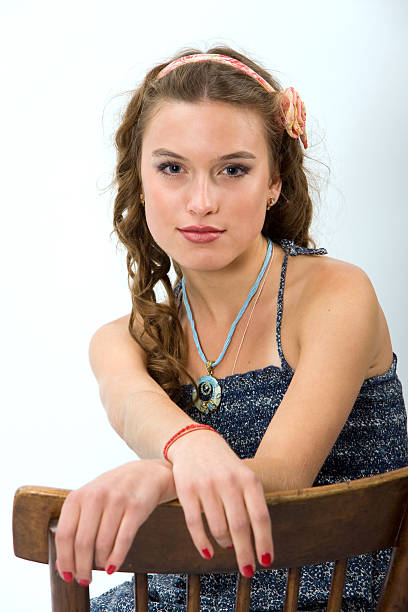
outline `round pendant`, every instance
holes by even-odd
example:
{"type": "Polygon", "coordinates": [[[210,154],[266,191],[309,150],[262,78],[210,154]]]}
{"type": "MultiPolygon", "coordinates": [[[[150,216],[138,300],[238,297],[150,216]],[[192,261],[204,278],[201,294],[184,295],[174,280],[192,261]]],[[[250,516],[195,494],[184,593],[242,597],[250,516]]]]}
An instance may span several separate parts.
{"type": "Polygon", "coordinates": [[[199,393],[198,397],[195,389],[193,389],[192,398],[195,407],[203,413],[206,414],[215,410],[220,405],[221,399],[221,388],[216,378],[207,374],[206,376],[200,377],[197,382],[199,393]]]}

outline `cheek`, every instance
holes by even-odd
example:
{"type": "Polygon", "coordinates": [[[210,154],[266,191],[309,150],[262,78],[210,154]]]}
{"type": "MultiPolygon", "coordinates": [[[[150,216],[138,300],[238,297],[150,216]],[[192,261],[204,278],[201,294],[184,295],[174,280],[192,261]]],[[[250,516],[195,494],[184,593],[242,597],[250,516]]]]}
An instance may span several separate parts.
{"type": "Polygon", "coordinates": [[[150,203],[145,209],[145,213],[147,225],[154,239],[157,234],[160,234],[161,229],[161,225],[160,220],[162,219],[162,215],[158,209],[157,211],[157,207],[152,207],[150,203]]]}
{"type": "Polygon", "coordinates": [[[244,233],[249,234],[259,233],[264,225],[266,212],[266,203],[264,208],[258,204],[257,206],[246,206],[241,208],[239,216],[238,214],[235,220],[238,221],[241,228],[244,233]]]}
{"type": "Polygon", "coordinates": [[[167,252],[171,238],[171,233],[174,229],[174,219],[171,213],[170,207],[166,203],[162,204],[155,203],[153,206],[151,202],[147,204],[145,209],[146,223],[153,238],[160,247],[167,252]]]}

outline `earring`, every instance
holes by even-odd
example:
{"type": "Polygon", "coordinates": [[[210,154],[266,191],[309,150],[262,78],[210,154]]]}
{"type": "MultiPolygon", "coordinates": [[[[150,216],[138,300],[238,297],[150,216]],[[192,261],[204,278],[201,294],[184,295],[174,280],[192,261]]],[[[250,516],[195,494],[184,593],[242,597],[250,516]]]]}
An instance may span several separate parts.
{"type": "Polygon", "coordinates": [[[139,194],[139,195],[141,202],[141,203],[144,207],[145,203],[144,194],[142,193],[139,194]]]}
{"type": "Polygon", "coordinates": [[[271,208],[274,203],[275,205],[275,199],[273,197],[269,197],[271,198],[268,198],[267,205],[266,209],[269,210],[271,209],[269,208],[271,208]]]}

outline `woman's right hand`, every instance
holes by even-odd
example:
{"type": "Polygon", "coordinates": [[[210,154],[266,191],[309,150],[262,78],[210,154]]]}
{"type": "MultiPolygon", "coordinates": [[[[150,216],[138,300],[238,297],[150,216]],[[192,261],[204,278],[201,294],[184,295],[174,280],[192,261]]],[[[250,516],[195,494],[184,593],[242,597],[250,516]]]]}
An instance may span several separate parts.
{"type": "Polygon", "coordinates": [[[215,553],[204,528],[201,512],[205,513],[208,525],[213,536],[221,547],[227,548],[234,544],[238,566],[242,574],[247,577],[252,577],[255,567],[255,558],[250,534],[251,526],[253,531],[257,557],[261,565],[268,567],[273,560],[272,526],[262,484],[256,473],[244,464],[219,434],[208,430],[191,432],[175,441],[168,450],[168,458],[173,464],[173,475],[178,499],[183,508],[187,526],[196,547],[204,558],[210,558],[215,553]]]}
{"type": "Polygon", "coordinates": [[[171,466],[162,460],[149,459],[132,461],[104,473],[80,488],[69,493],[62,507],[56,534],[57,569],[64,580],[71,581],[74,576],[81,586],[87,586],[92,580],[93,560],[110,574],[122,565],[138,529],[158,504],[164,502],[173,485],[171,466]]]}

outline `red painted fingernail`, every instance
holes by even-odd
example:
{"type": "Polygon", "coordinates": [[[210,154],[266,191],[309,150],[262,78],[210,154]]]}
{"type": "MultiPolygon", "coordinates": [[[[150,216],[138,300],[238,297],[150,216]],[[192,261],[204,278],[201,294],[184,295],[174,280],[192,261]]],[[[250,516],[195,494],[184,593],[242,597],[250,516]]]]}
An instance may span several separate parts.
{"type": "Polygon", "coordinates": [[[232,550],[230,549],[234,549],[234,546],[228,546],[227,549],[232,550]]]}
{"type": "Polygon", "coordinates": [[[268,553],[266,553],[262,555],[261,559],[262,565],[267,566],[269,566],[271,563],[271,555],[268,553]]]}
{"type": "Polygon", "coordinates": [[[82,579],[78,581],[79,585],[84,586],[82,587],[86,587],[89,586],[90,582],[91,581],[86,580],[82,580],[82,579]]]}
{"type": "Polygon", "coordinates": [[[245,577],[252,578],[254,574],[254,573],[253,569],[251,565],[247,565],[243,567],[243,573],[245,577]]]}
{"type": "Polygon", "coordinates": [[[202,554],[208,559],[212,558],[211,557],[211,555],[207,548],[203,549],[202,550],[202,554]]]}
{"type": "Polygon", "coordinates": [[[73,574],[70,572],[63,572],[63,579],[67,582],[71,582],[73,579],[73,574]]]}
{"type": "Polygon", "coordinates": [[[116,571],[116,566],[112,565],[110,565],[106,571],[108,575],[109,574],[110,575],[116,571]]]}

